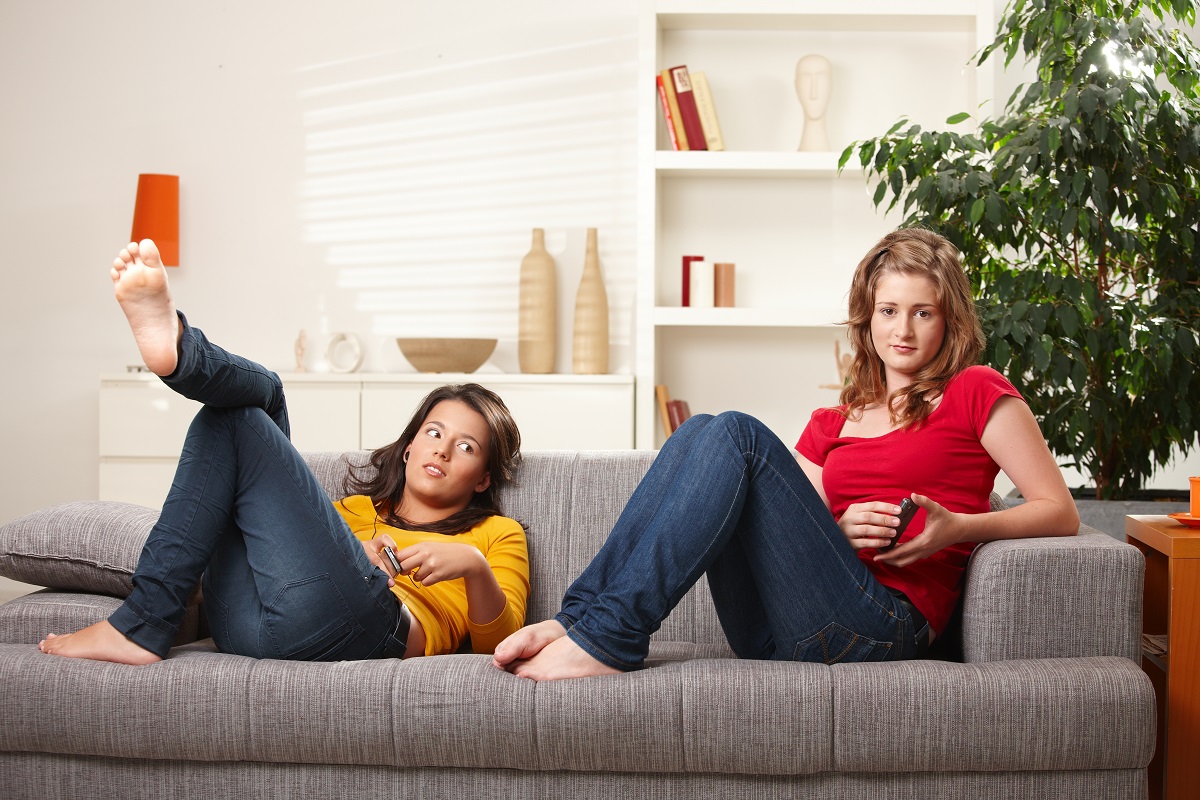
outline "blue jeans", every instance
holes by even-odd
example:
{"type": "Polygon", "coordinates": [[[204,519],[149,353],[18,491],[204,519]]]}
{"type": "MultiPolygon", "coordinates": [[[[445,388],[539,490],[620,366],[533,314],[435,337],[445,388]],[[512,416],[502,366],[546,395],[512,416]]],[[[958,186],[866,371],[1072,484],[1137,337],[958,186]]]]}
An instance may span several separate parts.
{"type": "Polygon", "coordinates": [[[648,653],[650,636],[702,574],[707,574],[719,620],[734,653],[743,658],[825,662],[893,660],[920,656],[919,635],[908,606],[877,580],[859,558],[793,456],[792,452],[757,419],[737,412],[693,417],[672,434],[630,499],[604,546],[566,593],[557,620],[586,652],[609,666],[623,670],[640,669],[648,653]]]}
{"type": "Polygon", "coordinates": [[[403,654],[405,644],[392,639],[400,611],[383,571],[374,566],[290,440],[283,386],[275,373],[213,345],[180,315],[184,328],[178,368],[163,381],[180,394],[203,403],[185,439],[177,471],[160,516],[151,531],[133,577],[133,591],[109,620],[122,634],[155,654],[165,657],[175,638],[187,603],[202,576],[205,606],[213,639],[220,650],[254,657],[306,660],[344,660],[403,654]]]}

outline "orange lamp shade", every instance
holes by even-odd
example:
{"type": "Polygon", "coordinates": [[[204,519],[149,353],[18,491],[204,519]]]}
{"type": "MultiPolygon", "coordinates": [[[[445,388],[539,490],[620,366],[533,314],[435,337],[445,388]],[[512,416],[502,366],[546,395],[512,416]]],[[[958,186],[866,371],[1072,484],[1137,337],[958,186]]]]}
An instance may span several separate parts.
{"type": "Polygon", "coordinates": [[[153,240],[159,249],[163,265],[170,266],[179,266],[179,177],[175,175],[153,174],[139,174],[138,185],[132,229],[130,240],[136,242],[148,238],[153,240]]]}

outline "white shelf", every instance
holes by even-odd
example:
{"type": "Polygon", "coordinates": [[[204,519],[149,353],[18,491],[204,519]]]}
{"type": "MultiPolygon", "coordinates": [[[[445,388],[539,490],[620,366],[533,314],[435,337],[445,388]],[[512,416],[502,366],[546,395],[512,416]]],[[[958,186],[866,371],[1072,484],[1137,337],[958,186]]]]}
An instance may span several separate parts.
{"type": "Polygon", "coordinates": [[[795,308],[712,308],[666,307],[659,306],[654,309],[654,324],[659,327],[738,327],[761,328],[793,328],[816,329],[842,327],[830,317],[827,321],[813,321],[831,316],[829,308],[819,313],[795,308]]]}
{"type": "Polygon", "coordinates": [[[638,306],[635,355],[637,447],[661,446],[653,386],[666,383],[672,396],[686,398],[695,412],[735,408],[755,414],[783,439],[793,441],[813,409],[835,401],[827,386],[837,383],[837,369],[849,351],[844,329],[846,294],[856,264],[869,247],[901,220],[874,207],[856,155],[838,172],[838,159],[849,142],[881,135],[902,116],[928,129],[942,126],[948,115],[977,108],[994,94],[993,58],[980,68],[970,66],[972,55],[994,37],[994,0],[709,0],[659,0],[644,11],[639,28],[639,169],[638,306]],[[673,152],[652,87],[653,75],[679,63],[707,74],[727,150],[673,152]],[[834,69],[827,152],[796,152],[805,119],[793,87],[796,64],[801,55],[825,54],[834,69]],[[736,308],[682,308],[681,257],[686,254],[736,264],[736,308]]]}
{"type": "Polygon", "coordinates": [[[762,0],[734,5],[726,0],[668,0],[657,4],[658,27],[663,30],[840,30],[898,32],[910,30],[933,31],[969,31],[975,28],[977,15],[975,0],[803,0],[762,0]]]}
{"type": "MultiPolygon", "coordinates": [[[[733,177],[828,178],[838,176],[837,165],[841,152],[696,151],[659,151],[655,154],[655,168],[661,177],[733,177]]],[[[847,165],[846,174],[858,177],[859,165],[857,161],[847,165]]]]}

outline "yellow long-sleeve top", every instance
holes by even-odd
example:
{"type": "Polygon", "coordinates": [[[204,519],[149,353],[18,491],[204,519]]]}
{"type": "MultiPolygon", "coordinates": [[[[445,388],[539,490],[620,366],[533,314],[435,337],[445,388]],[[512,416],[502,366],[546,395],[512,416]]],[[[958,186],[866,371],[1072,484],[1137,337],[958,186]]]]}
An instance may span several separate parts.
{"type": "Polygon", "coordinates": [[[504,609],[493,621],[478,625],[470,620],[464,579],[445,580],[430,586],[423,586],[397,575],[393,590],[421,625],[426,635],[425,655],[456,653],[466,635],[470,634],[472,651],[489,655],[501,641],[523,625],[529,590],[529,563],[525,533],[519,522],[503,516],[492,516],[465,532],[453,535],[399,529],[383,523],[368,496],[354,494],[334,504],[359,541],[367,541],[385,532],[397,543],[397,552],[414,544],[429,541],[450,541],[475,547],[483,553],[507,601],[504,609]]]}

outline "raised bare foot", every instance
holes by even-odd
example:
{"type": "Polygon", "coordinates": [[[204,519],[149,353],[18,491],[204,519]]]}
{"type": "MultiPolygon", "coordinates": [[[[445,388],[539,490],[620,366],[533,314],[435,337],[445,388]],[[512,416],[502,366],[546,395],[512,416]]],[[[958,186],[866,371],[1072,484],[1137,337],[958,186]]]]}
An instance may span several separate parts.
{"type": "Polygon", "coordinates": [[[143,648],[127,638],[105,620],[94,624],[74,633],[60,636],[49,634],[38,646],[43,653],[67,657],[82,658],[134,665],[145,665],[162,661],[160,657],[143,648]]]}
{"type": "Polygon", "coordinates": [[[531,658],[552,642],[565,636],[566,632],[562,625],[553,618],[536,624],[523,627],[503,640],[496,648],[494,652],[493,665],[501,669],[508,669],[517,662],[531,658]]]}
{"type": "Polygon", "coordinates": [[[181,328],[169,289],[167,276],[153,240],[145,239],[140,244],[131,242],[114,260],[111,275],[114,285],[114,293],[126,316],[144,362],[149,370],[161,377],[174,373],[178,360],[178,344],[181,328]]]}
{"type": "Polygon", "coordinates": [[[541,648],[539,652],[531,658],[517,662],[509,669],[514,675],[539,681],[556,680],[618,674],[620,671],[606,665],[592,657],[571,639],[564,635],[541,648]]]}

